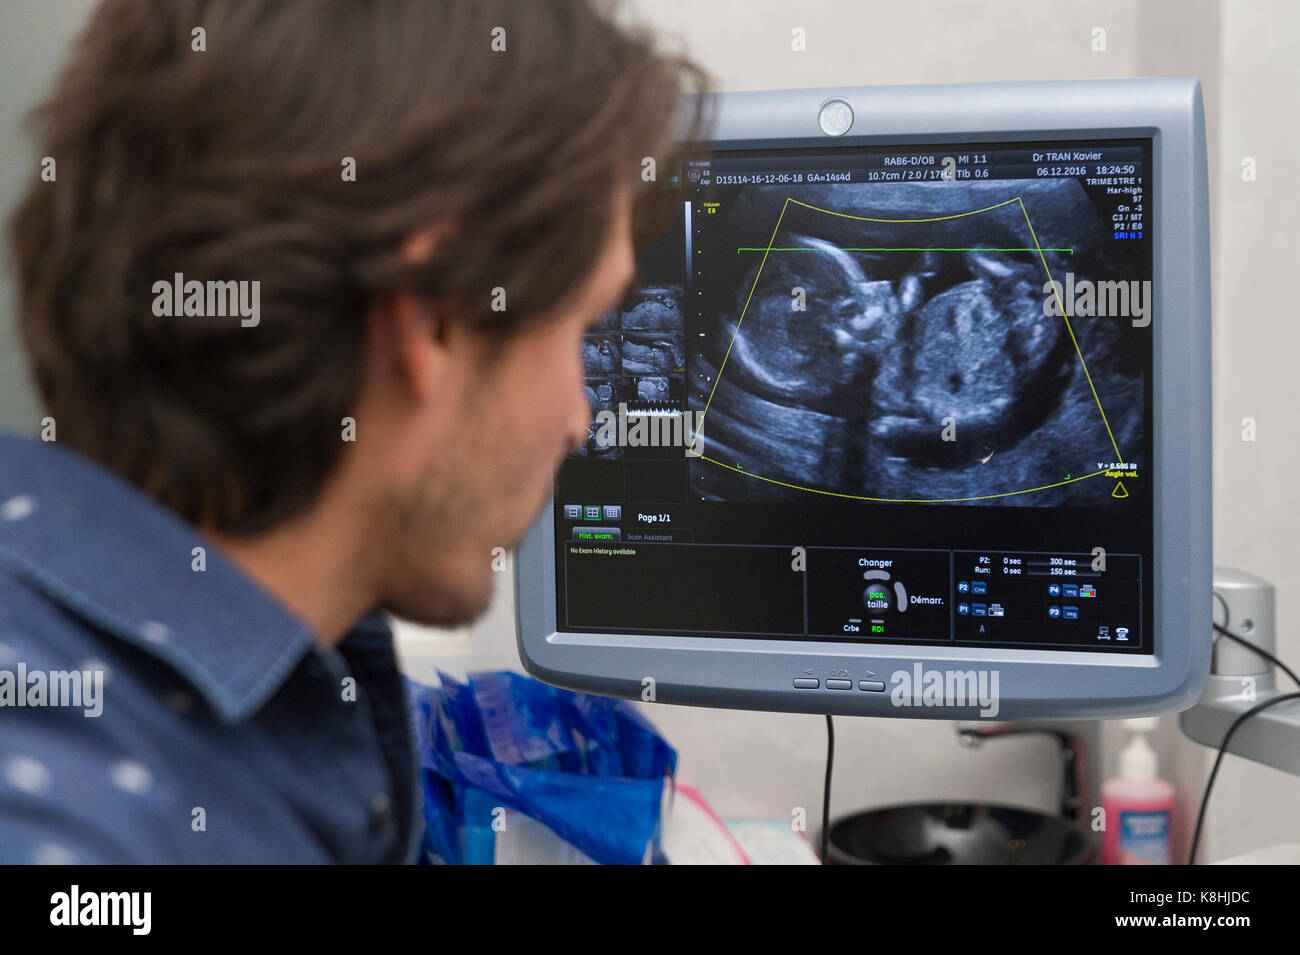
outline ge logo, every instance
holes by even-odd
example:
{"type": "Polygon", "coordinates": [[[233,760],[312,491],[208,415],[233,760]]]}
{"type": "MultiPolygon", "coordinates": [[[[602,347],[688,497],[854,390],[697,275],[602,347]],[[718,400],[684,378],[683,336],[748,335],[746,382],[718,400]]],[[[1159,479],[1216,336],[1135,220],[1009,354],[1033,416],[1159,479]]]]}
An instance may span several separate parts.
{"type": "Polygon", "coordinates": [[[847,132],[852,125],[854,117],[852,109],[848,103],[840,99],[832,99],[823,104],[819,113],[819,124],[824,133],[831,136],[840,136],[847,132]]]}

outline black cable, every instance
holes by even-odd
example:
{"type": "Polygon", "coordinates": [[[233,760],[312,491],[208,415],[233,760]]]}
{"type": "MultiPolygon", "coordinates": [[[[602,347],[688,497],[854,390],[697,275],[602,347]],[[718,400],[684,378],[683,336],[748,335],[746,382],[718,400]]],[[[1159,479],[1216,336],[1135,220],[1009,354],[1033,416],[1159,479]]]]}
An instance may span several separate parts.
{"type": "Polygon", "coordinates": [[[1300,691],[1278,696],[1261,703],[1243,713],[1232,723],[1220,745],[1217,757],[1207,782],[1201,803],[1188,860],[1188,865],[1194,865],[1202,830],[1210,793],[1230,741],[1237,730],[1247,719],[1265,708],[1284,701],[1300,699],[1300,691]]]}
{"type": "MultiPolygon", "coordinates": [[[[1300,693],[1279,696],[1266,701],[1240,715],[1231,725],[1219,747],[1218,754],[1205,788],[1201,802],[1188,861],[1188,865],[1194,865],[1211,790],[1231,738],[1241,724],[1255,713],[1281,701],[1300,698],[1300,693]]],[[[1223,606],[1225,618],[1223,626],[1212,620],[1212,628],[1221,635],[1225,636],[1266,659],[1285,673],[1300,687],[1300,680],[1292,670],[1276,656],[1227,629],[1231,622],[1229,609],[1225,599],[1216,590],[1213,595],[1223,606]]]]}
{"type": "Polygon", "coordinates": [[[826,717],[827,729],[827,750],[823,805],[823,818],[821,840],[821,857],[823,866],[828,864],[829,821],[831,784],[834,752],[834,732],[832,716],[827,713],[826,717]]]}
{"type": "Polygon", "coordinates": [[[1228,630],[1225,626],[1221,626],[1217,623],[1212,623],[1213,629],[1220,634],[1233,640],[1264,658],[1283,671],[1300,687],[1300,678],[1285,664],[1277,657],[1246,639],[1228,630]]]}

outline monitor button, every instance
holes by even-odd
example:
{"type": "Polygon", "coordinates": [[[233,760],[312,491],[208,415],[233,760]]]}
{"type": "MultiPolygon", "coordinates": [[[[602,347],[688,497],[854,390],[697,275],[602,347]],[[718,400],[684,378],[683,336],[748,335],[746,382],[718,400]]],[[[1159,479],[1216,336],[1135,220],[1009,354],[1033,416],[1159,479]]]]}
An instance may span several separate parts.
{"type": "Polygon", "coordinates": [[[794,678],[794,687],[797,689],[817,689],[820,685],[819,679],[813,678],[794,678]]]}
{"type": "Polygon", "coordinates": [[[884,692],[886,687],[884,682],[878,681],[860,681],[858,685],[860,690],[874,692],[884,692]]]}
{"type": "Polygon", "coordinates": [[[837,690],[852,690],[853,685],[851,680],[833,679],[828,679],[826,685],[828,689],[837,690]]]}

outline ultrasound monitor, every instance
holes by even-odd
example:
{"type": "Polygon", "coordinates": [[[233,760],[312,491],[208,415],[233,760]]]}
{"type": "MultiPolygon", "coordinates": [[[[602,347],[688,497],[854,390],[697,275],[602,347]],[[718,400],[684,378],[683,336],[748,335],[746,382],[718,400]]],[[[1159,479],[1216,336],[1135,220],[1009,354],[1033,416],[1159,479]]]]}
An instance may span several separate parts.
{"type": "Polygon", "coordinates": [[[1206,145],[1200,84],[1187,78],[720,93],[711,138],[666,184],[681,193],[676,222],[640,256],[637,292],[587,336],[584,358],[593,419],[587,443],[562,464],[552,501],[520,549],[516,574],[519,651],[526,671],[551,684],[610,696],[742,709],[927,718],[1106,718],[1162,713],[1193,705],[1208,677],[1211,615],[1209,273],[1206,145]]]}

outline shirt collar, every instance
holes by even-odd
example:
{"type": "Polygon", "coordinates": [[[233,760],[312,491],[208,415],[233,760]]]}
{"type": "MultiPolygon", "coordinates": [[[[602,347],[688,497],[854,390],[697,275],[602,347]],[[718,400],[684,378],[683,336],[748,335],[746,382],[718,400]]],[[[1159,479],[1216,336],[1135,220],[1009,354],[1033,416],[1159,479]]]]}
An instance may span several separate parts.
{"type": "Polygon", "coordinates": [[[169,665],[194,687],[223,721],[234,724],[254,714],[271,698],[315,642],[310,628],[240,571],[191,525],[109,470],[56,443],[0,432],[0,563],[83,620],[169,665]]]}

